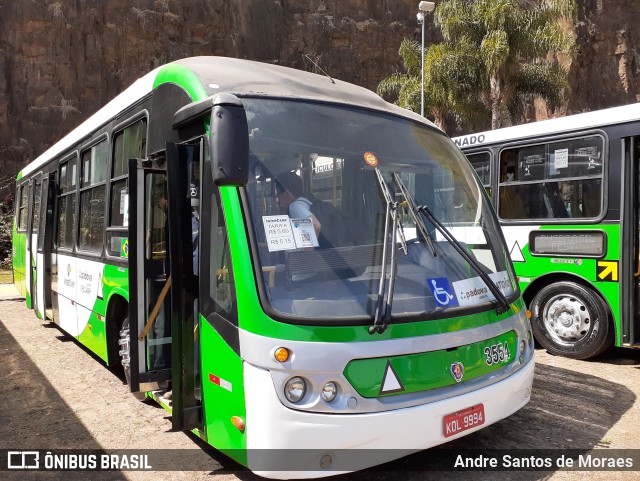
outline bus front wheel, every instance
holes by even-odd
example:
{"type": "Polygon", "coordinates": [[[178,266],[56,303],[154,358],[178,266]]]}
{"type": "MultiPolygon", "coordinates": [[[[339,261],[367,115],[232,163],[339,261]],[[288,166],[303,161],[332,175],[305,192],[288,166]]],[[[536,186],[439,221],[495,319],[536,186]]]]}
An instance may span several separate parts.
{"type": "MultiPolygon", "coordinates": [[[[120,347],[119,352],[120,359],[124,372],[127,384],[127,386],[131,386],[130,346],[130,324],[129,319],[127,316],[123,322],[120,330],[119,341],[118,343],[120,347]]],[[[146,397],[144,392],[132,392],[133,396],[140,401],[144,401],[146,397]]]]}
{"type": "Polygon", "coordinates": [[[613,343],[613,331],[608,318],[606,307],[598,295],[591,290],[577,283],[567,281],[563,281],[546,286],[537,293],[533,299],[530,307],[533,332],[536,339],[549,353],[576,359],[586,359],[594,357],[602,353],[613,343]]]}

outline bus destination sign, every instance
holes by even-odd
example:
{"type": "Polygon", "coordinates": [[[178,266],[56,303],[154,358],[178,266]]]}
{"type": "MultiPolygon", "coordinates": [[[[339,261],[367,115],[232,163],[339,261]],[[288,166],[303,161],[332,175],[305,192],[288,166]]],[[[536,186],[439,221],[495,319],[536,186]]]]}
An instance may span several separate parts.
{"type": "Polygon", "coordinates": [[[531,254],[541,256],[560,256],[565,257],[569,256],[582,257],[603,257],[605,254],[605,233],[599,230],[579,231],[534,231],[530,233],[529,245],[531,254]]]}

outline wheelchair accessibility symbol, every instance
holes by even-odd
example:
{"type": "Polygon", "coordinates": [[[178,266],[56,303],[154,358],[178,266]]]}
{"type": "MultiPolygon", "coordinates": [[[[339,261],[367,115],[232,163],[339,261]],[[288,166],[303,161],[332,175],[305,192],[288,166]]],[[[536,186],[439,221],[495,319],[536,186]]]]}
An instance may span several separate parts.
{"type": "Polygon", "coordinates": [[[458,306],[458,302],[457,299],[453,293],[453,290],[447,278],[431,278],[427,280],[427,284],[438,306],[447,307],[458,306]]]}

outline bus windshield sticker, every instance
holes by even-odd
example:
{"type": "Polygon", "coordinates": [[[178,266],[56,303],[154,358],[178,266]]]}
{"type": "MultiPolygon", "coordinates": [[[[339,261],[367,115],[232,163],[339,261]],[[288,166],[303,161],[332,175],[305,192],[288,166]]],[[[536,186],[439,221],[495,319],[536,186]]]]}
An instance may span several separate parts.
{"type": "Polygon", "coordinates": [[[519,152],[519,173],[518,180],[528,181],[529,180],[543,180],[545,177],[545,156],[543,152],[531,152],[530,149],[524,149],[519,152]]]}
{"type": "Polygon", "coordinates": [[[575,153],[576,157],[583,157],[584,161],[577,163],[573,175],[597,175],[601,173],[602,166],[602,162],[600,162],[600,153],[598,146],[592,145],[594,146],[588,146],[576,148],[575,153]]]}
{"type": "MultiPolygon", "coordinates": [[[[478,226],[455,226],[448,229],[457,241],[464,243],[474,245],[486,245],[487,241],[482,228],[478,226]]],[[[440,231],[436,231],[436,241],[441,242],[446,240],[440,231]]]]}
{"type": "Polygon", "coordinates": [[[378,164],[378,160],[375,154],[371,152],[365,152],[363,157],[366,164],[372,167],[376,167],[378,164]]]}
{"type": "Polygon", "coordinates": [[[129,223],[129,197],[127,193],[124,197],[124,202],[123,206],[121,203],[121,207],[124,207],[123,212],[123,225],[124,227],[128,227],[129,223]]]}
{"type": "Polygon", "coordinates": [[[266,236],[267,245],[270,252],[276,251],[296,249],[296,245],[294,235],[291,224],[290,219],[288,215],[274,215],[272,216],[264,216],[262,218],[266,236]]]}
{"type": "MultiPolygon", "coordinates": [[[[128,246],[128,238],[120,237],[121,238],[116,237],[113,239],[120,239],[121,243],[121,249],[120,247],[121,257],[128,257],[128,251],[129,253],[128,246]]],[[[116,249],[111,249],[114,250],[116,249]]]]}
{"type": "MultiPolygon", "coordinates": [[[[453,288],[457,297],[460,306],[469,306],[495,300],[494,296],[480,276],[453,282],[453,288]]],[[[506,296],[513,294],[513,286],[506,271],[500,271],[500,272],[488,274],[490,279],[494,282],[497,288],[506,296]]]]}
{"type": "Polygon", "coordinates": [[[447,278],[427,278],[427,284],[438,306],[445,307],[453,307],[458,306],[458,302],[453,293],[453,290],[447,278]]]}
{"type": "Polygon", "coordinates": [[[120,198],[119,211],[120,214],[124,214],[126,209],[126,198],[127,194],[125,190],[123,189],[120,194],[120,198]]]}
{"type": "Polygon", "coordinates": [[[297,248],[305,248],[316,247],[318,246],[318,242],[315,230],[311,218],[303,218],[301,219],[291,219],[291,225],[295,242],[297,248]]]}
{"type": "Polygon", "coordinates": [[[506,271],[500,271],[495,273],[490,273],[489,276],[496,286],[505,296],[511,296],[514,292],[512,283],[506,271]]]}
{"type": "Polygon", "coordinates": [[[484,282],[480,277],[475,277],[469,279],[453,282],[453,287],[460,306],[469,306],[494,300],[495,298],[484,282]]]}

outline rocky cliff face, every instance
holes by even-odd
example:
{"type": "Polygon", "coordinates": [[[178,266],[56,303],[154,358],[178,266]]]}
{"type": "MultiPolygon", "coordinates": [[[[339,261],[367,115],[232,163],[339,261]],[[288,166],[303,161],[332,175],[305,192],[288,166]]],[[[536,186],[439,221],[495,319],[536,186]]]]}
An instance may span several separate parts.
{"type": "MultiPolygon", "coordinates": [[[[314,63],[333,76],[374,90],[381,79],[402,68],[397,50],[404,37],[420,38],[420,30],[416,23],[417,0],[6,0],[0,0],[0,163],[3,173],[13,174],[140,76],[155,67],[178,58],[199,55],[221,55],[271,62],[312,71],[317,70],[314,63]]],[[[575,94],[568,106],[569,113],[633,102],[640,91],[636,46],[640,32],[631,28],[640,18],[636,0],[607,0],[593,0],[579,0],[580,22],[577,28],[577,56],[571,67],[571,80],[575,94]]],[[[431,41],[435,34],[428,27],[426,41],[431,41]]]]}
{"type": "Polygon", "coordinates": [[[640,65],[639,61],[640,31],[637,27],[640,21],[640,11],[637,0],[578,0],[579,12],[579,22],[576,28],[576,54],[570,70],[570,78],[573,94],[568,106],[568,111],[572,113],[594,110],[640,101],[640,65]]]}
{"type": "Polygon", "coordinates": [[[311,60],[332,76],[374,89],[381,78],[402,67],[397,52],[401,39],[420,34],[415,19],[417,3],[412,0],[344,0],[338,1],[306,0],[71,0],[0,0],[0,160],[11,173],[36,156],[140,76],[155,67],[179,58],[200,55],[222,55],[270,62],[312,71],[316,68],[311,60]]]}

